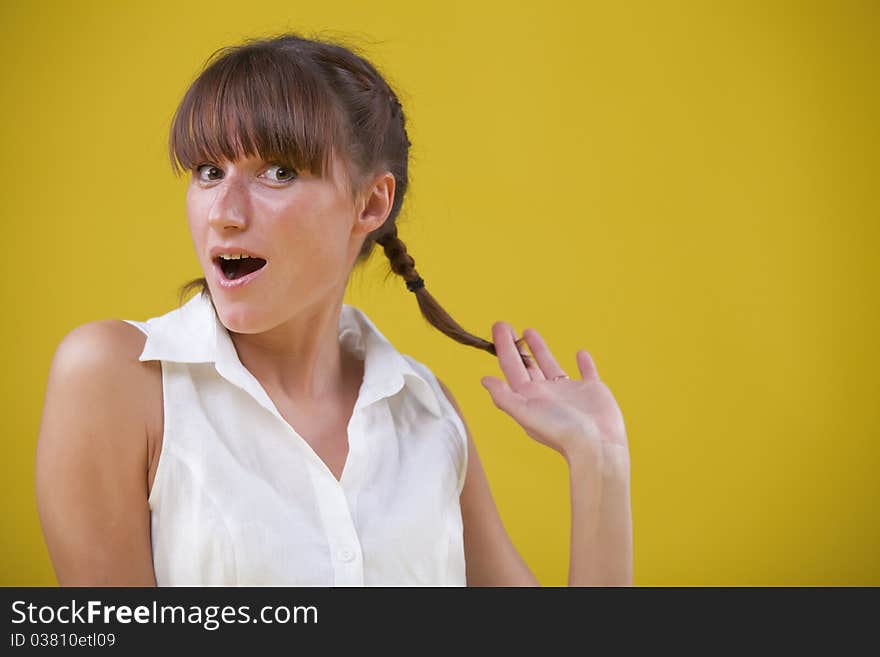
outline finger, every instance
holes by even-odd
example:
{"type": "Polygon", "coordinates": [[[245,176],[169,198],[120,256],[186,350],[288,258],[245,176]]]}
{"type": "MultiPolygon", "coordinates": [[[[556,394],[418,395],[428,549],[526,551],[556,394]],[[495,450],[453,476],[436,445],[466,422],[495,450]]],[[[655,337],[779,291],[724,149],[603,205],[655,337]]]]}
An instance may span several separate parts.
{"type": "Polygon", "coordinates": [[[510,388],[507,383],[496,377],[486,376],[481,379],[481,383],[489,392],[494,404],[500,409],[511,415],[515,420],[525,403],[525,401],[523,397],[510,388]]]}
{"type": "Polygon", "coordinates": [[[538,365],[543,374],[544,378],[551,380],[556,377],[565,375],[564,371],[558,364],[554,356],[538,331],[532,328],[523,330],[523,334],[531,351],[535,356],[538,365]]]}
{"type": "MultiPolygon", "coordinates": [[[[535,357],[529,357],[526,368],[530,375],[532,381],[543,381],[547,378],[541,368],[535,357]]],[[[524,344],[523,350],[525,350],[525,346],[529,346],[525,342],[524,344]]]]}
{"type": "Polygon", "coordinates": [[[524,337],[520,337],[514,341],[515,348],[520,352],[521,360],[530,376],[532,381],[537,380],[544,380],[545,378],[537,362],[532,354],[524,337]]]}
{"type": "Polygon", "coordinates": [[[583,380],[588,381],[600,381],[599,376],[594,362],[590,354],[585,350],[579,350],[576,355],[577,363],[583,380]]]}
{"type": "Polygon", "coordinates": [[[493,324],[492,330],[494,343],[500,366],[511,386],[515,389],[531,380],[531,376],[522,362],[522,358],[514,343],[516,337],[512,327],[507,322],[499,321],[493,324]]]}
{"type": "Polygon", "coordinates": [[[517,347],[522,353],[527,355],[524,359],[526,368],[530,375],[532,381],[545,381],[547,378],[536,357],[524,333],[521,339],[521,344],[517,347]]]}

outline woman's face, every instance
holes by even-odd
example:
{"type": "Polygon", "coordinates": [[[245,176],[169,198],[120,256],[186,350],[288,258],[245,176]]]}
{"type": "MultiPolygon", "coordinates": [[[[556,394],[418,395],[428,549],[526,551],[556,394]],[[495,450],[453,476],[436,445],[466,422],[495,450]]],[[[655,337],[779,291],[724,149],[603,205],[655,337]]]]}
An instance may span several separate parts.
{"type": "MultiPolygon", "coordinates": [[[[352,263],[364,238],[363,230],[356,230],[358,211],[341,182],[341,167],[334,166],[335,175],[323,179],[254,157],[233,162],[225,161],[202,164],[192,172],[186,196],[188,221],[196,252],[222,323],[232,332],[255,333],[268,330],[308,307],[320,308],[342,295],[352,263]],[[264,259],[266,264],[250,275],[229,281],[220,264],[220,253],[234,255],[245,253],[264,259]]],[[[255,267],[260,261],[230,260],[223,266],[231,268],[244,266],[239,272],[255,267]]]]}

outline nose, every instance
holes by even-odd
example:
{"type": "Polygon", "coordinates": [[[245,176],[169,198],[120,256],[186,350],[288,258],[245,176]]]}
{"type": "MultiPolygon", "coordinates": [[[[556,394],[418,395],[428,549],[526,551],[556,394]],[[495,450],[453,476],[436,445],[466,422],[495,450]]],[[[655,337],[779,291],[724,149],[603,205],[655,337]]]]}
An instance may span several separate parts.
{"type": "Polygon", "coordinates": [[[215,194],[210,207],[208,217],[209,226],[221,232],[227,229],[243,230],[247,225],[248,200],[244,182],[235,179],[231,176],[227,176],[222,182],[214,187],[215,194]]]}

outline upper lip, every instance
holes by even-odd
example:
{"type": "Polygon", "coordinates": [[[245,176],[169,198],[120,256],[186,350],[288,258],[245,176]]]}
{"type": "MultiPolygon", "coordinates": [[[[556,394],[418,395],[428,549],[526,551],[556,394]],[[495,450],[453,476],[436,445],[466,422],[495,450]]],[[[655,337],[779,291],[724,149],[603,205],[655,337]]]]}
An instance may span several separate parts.
{"type": "Polygon", "coordinates": [[[267,260],[267,258],[246,247],[234,245],[219,245],[211,248],[209,252],[211,260],[215,260],[222,254],[244,254],[251,257],[267,260]]]}

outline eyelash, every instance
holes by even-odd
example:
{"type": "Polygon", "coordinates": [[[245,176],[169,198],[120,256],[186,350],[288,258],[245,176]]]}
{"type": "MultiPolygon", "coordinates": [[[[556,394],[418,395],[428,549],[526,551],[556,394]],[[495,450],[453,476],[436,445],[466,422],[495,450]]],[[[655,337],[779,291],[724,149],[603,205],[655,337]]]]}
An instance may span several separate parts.
{"type": "MultiPolygon", "coordinates": [[[[295,169],[288,165],[276,163],[271,163],[268,168],[277,167],[280,169],[290,171],[291,177],[285,180],[273,181],[271,182],[288,183],[296,179],[298,175],[295,169]]],[[[199,175],[201,168],[206,167],[212,167],[219,170],[221,168],[216,165],[209,163],[204,163],[194,166],[192,170],[196,178],[201,182],[215,182],[213,181],[203,181],[199,175]]]]}

